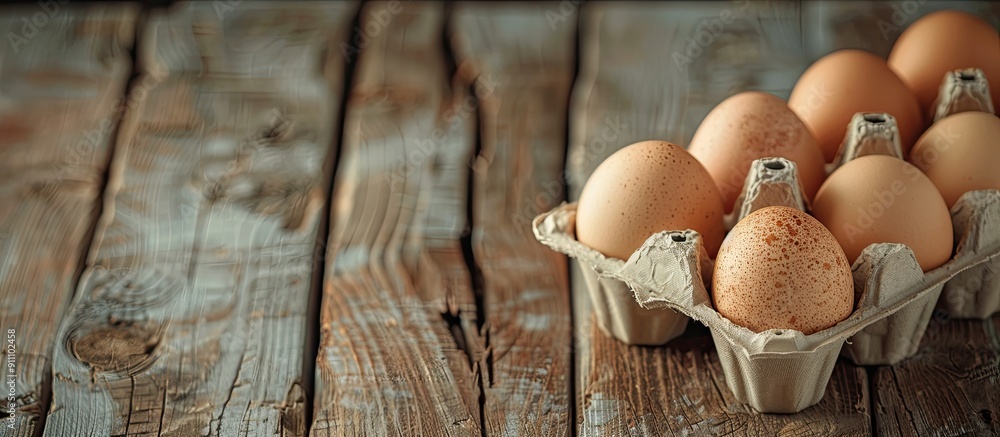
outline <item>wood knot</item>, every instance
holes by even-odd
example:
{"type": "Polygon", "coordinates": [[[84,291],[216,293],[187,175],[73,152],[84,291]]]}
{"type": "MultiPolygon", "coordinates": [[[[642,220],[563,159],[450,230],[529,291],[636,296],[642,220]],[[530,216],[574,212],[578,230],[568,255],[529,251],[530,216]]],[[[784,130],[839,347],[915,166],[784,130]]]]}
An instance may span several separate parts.
{"type": "Polygon", "coordinates": [[[118,322],[85,331],[78,330],[71,333],[68,339],[70,351],[76,359],[101,372],[110,372],[129,375],[137,373],[149,367],[155,359],[154,354],[156,348],[159,343],[159,336],[157,332],[140,325],[128,322],[118,322]]]}
{"type": "Polygon", "coordinates": [[[255,139],[255,142],[262,142],[268,145],[274,145],[281,142],[287,141],[292,135],[294,124],[293,120],[276,108],[272,113],[272,117],[268,126],[260,130],[255,139]]]}

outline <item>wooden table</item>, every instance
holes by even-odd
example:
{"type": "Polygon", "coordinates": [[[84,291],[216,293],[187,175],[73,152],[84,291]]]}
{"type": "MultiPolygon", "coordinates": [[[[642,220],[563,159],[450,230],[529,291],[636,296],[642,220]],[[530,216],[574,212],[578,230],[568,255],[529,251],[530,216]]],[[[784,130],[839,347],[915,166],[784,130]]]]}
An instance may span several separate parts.
{"type": "Polygon", "coordinates": [[[837,48],[862,47],[884,56],[905,24],[936,8],[957,6],[1000,24],[998,3],[848,2],[601,4],[566,0],[558,3],[477,4],[394,1],[381,3],[208,1],[161,8],[136,4],[26,4],[2,9],[0,23],[8,40],[0,49],[0,324],[15,342],[16,413],[0,430],[10,436],[191,435],[868,435],[984,435],[1000,433],[1000,315],[988,320],[953,320],[936,312],[917,355],[896,366],[866,368],[839,361],[822,402],[796,415],[757,414],[737,402],[727,387],[708,331],[697,324],[665,347],[629,347],[598,330],[576,264],[534,242],[528,224],[534,216],[578,195],[590,172],[610,153],[636,140],[656,138],[686,145],[704,114],[730,94],[752,88],[787,96],[798,75],[817,57],[837,48]]]}

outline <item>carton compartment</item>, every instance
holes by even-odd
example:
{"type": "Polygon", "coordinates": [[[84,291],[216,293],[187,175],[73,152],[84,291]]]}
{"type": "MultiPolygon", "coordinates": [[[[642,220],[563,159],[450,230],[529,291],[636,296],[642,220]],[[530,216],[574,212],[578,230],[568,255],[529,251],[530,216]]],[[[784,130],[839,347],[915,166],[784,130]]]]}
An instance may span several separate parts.
{"type": "MultiPolygon", "coordinates": [[[[978,253],[995,254],[1000,248],[1000,190],[982,190],[969,192],[963,195],[951,210],[955,239],[958,243],[956,258],[960,256],[974,256],[978,253]]],[[[988,260],[971,269],[959,273],[944,285],[942,295],[937,305],[943,309],[953,318],[962,318],[985,319],[1000,311],[1000,257],[992,256],[988,260]]]]}
{"type": "Polygon", "coordinates": [[[736,398],[759,411],[773,413],[795,413],[819,402],[824,395],[827,384],[832,374],[841,345],[836,343],[829,343],[812,352],[796,353],[762,353],[751,357],[740,348],[713,332],[712,336],[723,367],[727,383],[736,398]]]}
{"type": "Polygon", "coordinates": [[[634,298],[633,293],[624,282],[610,278],[601,278],[593,268],[583,268],[582,270],[592,302],[598,326],[608,335],[628,344],[650,346],[662,345],[681,335],[686,328],[689,318],[685,315],[668,308],[648,309],[641,307],[634,298]]]}

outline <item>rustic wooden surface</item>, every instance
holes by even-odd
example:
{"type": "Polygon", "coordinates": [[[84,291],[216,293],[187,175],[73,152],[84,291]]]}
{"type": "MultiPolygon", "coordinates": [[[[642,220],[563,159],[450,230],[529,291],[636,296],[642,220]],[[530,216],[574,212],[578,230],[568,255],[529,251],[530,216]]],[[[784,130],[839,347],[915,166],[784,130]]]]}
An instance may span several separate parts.
{"type": "Polygon", "coordinates": [[[347,108],[343,149],[336,176],[321,317],[321,339],[317,362],[317,392],[312,435],[480,435],[478,359],[468,352],[479,344],[470,276],[456,268],[461,259],[460,230],[465,224],[466,171],[455,168],[455,160],[470,156],[475,140],[468,129],[471,115],[456,114],[451,98],[444,44],[445,7],[441,4],[428,2],[369,2],[361,13],[361,26],[376,29],[358,60],[347,108]],[[434,172],[435,163],[451,164],[449,171],[434,172]],[[384,27],[370,24],[386,16],[384,27]],[[446,320],[457,319],[452,327],[446,320]]]}
{"type": "Polygon", "coordinates": [[[479,99],[480,150],[474,161],[472,250],[482,278],[483,335],[486,351],[481,366],[485,399],[483,421],[486,435],[549,435],[565,433],[571,426],[571,319],[565,257],[542,246],[532,235],[529,223],[534,216],[555,206],[565,197],[561,184],[565,148],[567,103],[574,72],[575,13],[568,14],[560,26],[551,27],[545,12],[557,6],[543,3],[498,6],[489,4],[462,4],[455,14],[452,41],[459,64],[474,69],[476,95],[479,99]]]}
{"type": "Polygon", "coordinates": [[[916,355],[894,366],[875,368],[871,381],[875,420],[878,434],[887,436],[908,435],[997,435],[1000,431],[1000,391],[998,385],[1000,375],[1000,315],[984,320],[948,320],[945,313],[938,311],[931,321],[916,355]]]}
{"type": "MultiPolygon", "coordinates": [[[[130,53],[139,8],[127,4],[56,10],[52,18],[33,5],[5,11],[0,17],[0,29],[6,40],[0,46],[0,175],[0,293],[0,321],[6,341],[9,328],[15,330],[17,378],[16,383],[17,415],[12,427],[0,426],[0,435],[32,436],[40,433],[50,398],[52,352],[57,328],[69,304],[100,205],[101,191],[115,133],[124,108],[123,101],[132,64],[130,53]],[[45,26],[33,33],[20,20],[41,11],[45,26]]],[[[4,384],[4,408],[6,412],[8,387],[4,384]]]]}
{"type": "MultiPolygon", "coordinates": [[[[703,116],[718,102],[740,90],[764,90],[786,98],[797,77],[814,59],[836,48],[860,47],[885,55],[903,27],[929,11],[952,7],[974,12],[1000,27],[1000,4],[973,2],[909,2],[736,2],[443,4],[430,2],[208,2],[172,5],[168,12],[148,5],[61,6],[56,17],[20,42],[0,46],[0,325],[18,330],[18,376],[15,427],[0,426],[0,435],[723,435],[983,435],[1000,433],[1000,316],[984,321],[955,321],[936,313],[918,355],[893,367],[860,367],[839,361],[822,403],[795,415],[758,414],[737,403],[728,388],[707,329],[697,324],[665,347],[628,347],[604,335],[595,324],[578,265],[536,243],[529,232],[531,218],[579,192],[599,162],[625,144],[652,137],[686,145],[703,116]]],[[[21,19],[46,10],[33,4],[4,10],[0,22],[6,32],[23,33],[21,19]]]]}
{"type": "Polygon", "coordinates": [[[163,59],[165,63],[140,63],[141,76],[134,81],[110,170],[105,206],[75,299],[60,329],[54,352],[52,402],[44,432],[50,435],[301,435],[307,429],[305,379],[307,312],[321,212],[326,202],[335,131],[343,76],[339,71],[278,75],[296,68],[250,69],[270,60],[253,58],[245,47],[277,44],[320,65],[327,48],[346,39],[353,6],[348,3],[269,6],[251,5],[219,16],[209,3],[196,3],[150,17],[143,34],[144,59],[163,59]],[[167,55],[189,50],[185,38],[167,38],[162,34],[187,35],[200,46],[200,65],[175,65],[167,55]],[[272,23],[297,22],[294,39],[272,23]]]}

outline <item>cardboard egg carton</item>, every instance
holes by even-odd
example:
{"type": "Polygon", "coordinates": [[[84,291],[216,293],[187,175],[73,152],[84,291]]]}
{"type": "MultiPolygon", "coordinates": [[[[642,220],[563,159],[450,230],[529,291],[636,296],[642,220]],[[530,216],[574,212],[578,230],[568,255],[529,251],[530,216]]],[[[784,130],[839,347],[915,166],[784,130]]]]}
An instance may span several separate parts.
{"type": "MultiPolygon", "coordinates": [[[[774,329],[756,333],[733,323],[714,310],[705,284],[710,284],[713,266],[696,231],[663,231],[652,236],[626,260],[608,258],[575,240],[575,204],[564,204],[535,218],[532,225],[538,241],[581,262],[600,327],[611,336],[630,344],[660,345],[681,334],[689,317],[709,326],[729,386],[738,400],[761,412],[795,413],[820,402],[839,354],[861,364],[893,364],[916,352],[939,296],[945,289],[945,308],[979,309],[1000,307],[1000,275],[995,275],[1000,258],[1000,191],[989,190],[966,193],[952,209],[953,231],[959,244],[954,258],[935,270],[923,272],[910,249],[903,244],[874,244],[865,249],[851,269],[855,284],[856,306],[852,316],[832,327],[809,335],[790,329],[774,329]]],[[[726,219],[728,228],[756,209],[779,204],[808,210],[794,163],[781,158],[766,158],[754,162],[737,204],[741,207],[726,219]]],[[[851,121],[844,144],[828,173],[851,159],[870,154],[903,155],[894,118],[889,114],[859,113],[851,121]]],[[[950,95],[968,102],[983,102],[973,91],[983,87],[967,85],[969,74],[955,74],[942,85],[950,87],[950,95]]],[[[937,106],[959,110],[978,110],[971,103],[955,104],[942,98],[937,106]]]]}
{"type": "MultiPolygon", "coordinates": [[[[690,317],[709,327],[730,388],[738,400],[761,412],[786,413],[798,412],[818,402],[823,396],[837,358],[846,342],[851,339],[848,348],[855,357],[879,357],[887,350],[912,350],[917,344],[906,331],[923,331],[929,314],[921,303],[940,292],[944,283],[959,273],[997,258],[1000,245],[994,245],[987,253],[974,251],[970,246],[944,265],[930,272],[923,273],[911,250],[904,245],[887,243],[870,245],[852,267],[858,304],[851,316],[833,327],[808,335],[795,330],[774,329],[756,333],[733,323],[715,311],[705,285],[710,279],[712,264],[696,231],[663,231],[653,235],[627,260],[609,258],[577,241],[574,232],[576,203],[562,205],[537,217],[533,222],[534,235],[542,243],[581,262],[590,278],[586,283],[594,299],[599,322],[603,316],[630,329],[635,338],[616,337],[625,341],[655,337],[659,340],[682,332],[675,326],[690,317]],[[649,325],[641,325],[652,314],[644,311],[677,311],[677,317],[649,325]],[[605,300],[624,301],[630,296],[638,307],[601,305],[605,300]],[[883,322],[897,314],[903,317],[883,322]],[[903,327],[909,321],[917,326],[903,327]]],[[[964,224],[982,227],[1000,218],[1000,194],[993,192],[974,192],[960,199],[961,208],[970,211],[964,224]]]]}

